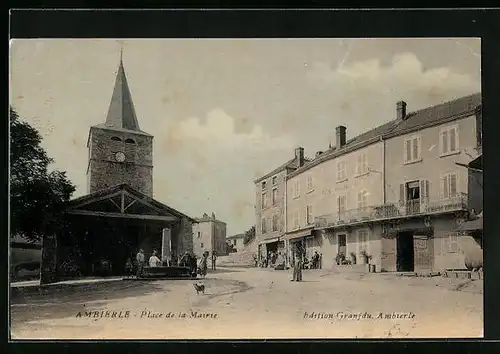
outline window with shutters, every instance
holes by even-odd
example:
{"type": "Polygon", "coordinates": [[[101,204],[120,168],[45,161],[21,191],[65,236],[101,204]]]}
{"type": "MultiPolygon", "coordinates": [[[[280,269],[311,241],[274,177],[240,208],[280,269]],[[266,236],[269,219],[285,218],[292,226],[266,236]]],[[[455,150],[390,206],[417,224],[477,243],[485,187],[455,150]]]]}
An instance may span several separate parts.
{"type": "Polygon", "coordinates": [[[293,221],[293,229],[298,229],[299,227],[299,212],[295,212],[294,214],[293,221]]]}
{"type": "Polygon", "coordinates": [[[266,220],[267,219],[263,218],[261,220],[261,232],[262,234],[266,234],[267,233],[266,220]]]}
{"type": "Polygon", "coordinates": [[[275,177],[272,177],[272,184],[273,186],[277,185],[277,176],[273,176],[275,177]]]}
{"type": "Polygon", "coordinates": [[[312,205],[307,205],[306,208],[306,223],[307,225],[311,225],[313,222],[313,216],[312,209],[312,205]]]}
{"type": "Polygon", "coordinates": [[[450,126],[441,129],[439,137],[440,156],[446,156],[452,154],[459,153],[459,134],[458,125],[454,125],[450,126]]]}
{"type": "Polygon", "coordinates": [[[261,199],[261,208],[263,209],[267,208],[267,192],[266,192],[262,194],[261,199]]]}
{"type": "Polygon", "coordinates": [[[266,181],[263,181],[261,184],[262,190],[265,190],[267,185],[266,181]]]}
{"type": "Polygon", "coordinates": [[[307,178],[307,191],[309,192],[313,191],[313,179],[312,175],[308,175],[307,178]]]}
{"type": "Polygon", "coordinates": [[[367,206],[367,201],[368,193],[365,191],[359,191],[358,194],[357,205],[358,209],[365,209],[368,205],[367,206]]]}
{"type": "Polygon", "coordinates": [[[420,136],[414,136],[406,138],[404,142],[404,163],[412,163],[416,162],[421,161],[421,140],[420,136]]]}
{"type": "Polygon", "coordinates": [[[273,206],[276,205],[277,201],[277,188],[273,188],[272,193],[272,204],[273,206]]]}
{"type": "Polygon", "coordinates": [[[337,205],[338,213],[340,214],[344,214],[346,210],[346,196],[344,195],[340,195],[337,197],[337,201],[338,207],[337,205]]]}
{"type": "Polygon", "coordinates": [[[456,232],[443,231],[442,234],[442,252],[445,253],[455,253],[459,252],[458,237],[458,233],[456,232]]]}
{"type": "Polygon", "coordinates": [[[444,200],[453,198],[457,197],[458,193],[458,177],[457,173],[451,173],[441,176],[441,199],[445,199],[444,200]]]}
{"type": "Polygon", "coordinates": [[[368,173],[368,157],[366,154],[360,153],[357,158],[356,169],[356,176],[362,175],[368,173]]]}
{"type": "Polygon", "coordinates": [[[276,231],[278,231],[278,215],[273,215],[272,224],[272,228],[273,232],[276,231]]]}
{"type": "Polygon", "coordinates": [[[340,161],[336,163],[337,171],[337,182],[339,182],[343,181],[347,179],[346,164],[344,161],[340,161]]]}
{"type": "Polygon", "coordinates": [[[420,194],[421,202],[424,203],[428,203],[429,201],[429,181],[427,180],[420,180],[420,194]]]}
{"type": "Polygon", "coordinates": [[[364,250],[367,254],[369,251],[369,235],[368,230],[358,230],[357,233],[358,249],[358,253],[360,253],[364,250]]]}
{"type": "Polygon", "coordinates": [[[298,179],[296,179],[293,185],[294,186],[293,191],[293,196],[294,198],[298,198],[300,195],[300,180],[298,179]]]}

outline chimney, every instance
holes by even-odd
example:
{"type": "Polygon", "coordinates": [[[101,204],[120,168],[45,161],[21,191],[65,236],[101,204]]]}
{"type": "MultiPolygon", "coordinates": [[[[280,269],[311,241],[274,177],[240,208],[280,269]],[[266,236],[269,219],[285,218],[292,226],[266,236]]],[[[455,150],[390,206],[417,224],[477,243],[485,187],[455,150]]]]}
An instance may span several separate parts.
{"type": "Polygon", "coordinates": [[[406,102],[402,101],[398,101],[400,102],[397,102],[397,119],[402,120],[404,120],[406,117],[406,106],[407,106],[406,102]]]}
{"type": "Polygon", "coordinates": [[[337,126],[336,129],[336,148],[337,150],[343,147],[346,143],[346,127],[344,126],[337,126]]]}
{"type": "Polygon", "coordinates": [[[322,151],[317,151],[316,153],[316,157],[318,157],[324,152],[322,151]]]}
{"type": "Polygon", "coordinates": [[[297,162],[297,167],[299,167],[303,166],[304,162],[304,149],[303,147],[299,147],[295,149],[295,158],[297,159],[298,163],[297,162]]]}
{"type": "Polygon", "coordinates": [[[216,219],[215,214],[216,213],[212,212],[212,219],[215,220],[216,219]]]}

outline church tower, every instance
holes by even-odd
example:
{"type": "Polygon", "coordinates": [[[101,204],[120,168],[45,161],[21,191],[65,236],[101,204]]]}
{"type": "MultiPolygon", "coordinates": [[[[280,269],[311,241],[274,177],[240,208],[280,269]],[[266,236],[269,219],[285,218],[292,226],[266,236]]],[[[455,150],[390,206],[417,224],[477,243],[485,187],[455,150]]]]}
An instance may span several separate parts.
{"type": "Polygon", "coordinates": [[[151,197],[153,192],[152,179],[153,165],[152,154],[153,136],[140,130],[121,57],[110,104],[105,123],[91,126],[87,144],[88,151],[87,186],[88,194],[122,183],[127,183],[133,188],[151,197]]]}

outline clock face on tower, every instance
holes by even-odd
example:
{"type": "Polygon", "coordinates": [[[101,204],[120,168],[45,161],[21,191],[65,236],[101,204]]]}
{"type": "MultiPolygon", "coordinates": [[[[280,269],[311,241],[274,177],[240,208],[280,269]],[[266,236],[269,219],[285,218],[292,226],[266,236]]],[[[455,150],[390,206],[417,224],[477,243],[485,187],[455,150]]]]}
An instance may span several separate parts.
{"type": "Polygon", "coordinates": [[[115,157],[116,161],[120,162],[124,162],[125,160],[125,154],[122,152],[117,152],[115,155],[115,157]]]}

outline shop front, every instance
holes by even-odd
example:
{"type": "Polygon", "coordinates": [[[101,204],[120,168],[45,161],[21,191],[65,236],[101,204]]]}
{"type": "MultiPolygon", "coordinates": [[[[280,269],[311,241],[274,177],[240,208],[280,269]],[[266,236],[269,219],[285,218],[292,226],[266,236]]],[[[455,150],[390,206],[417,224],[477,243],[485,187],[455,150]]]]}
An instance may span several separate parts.
{"type": "Polygon", "coordinates": [[[309,228],[292,232],[286,234],[283,238],[285,242],[285,247],[287,251],[287,257],[289,262],[289,266],[293,266],[295,260],[299,257],[304,261],[307,256],[307,240],[313,238],[313,229],[309,228]]]}

